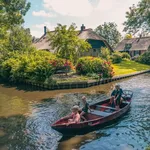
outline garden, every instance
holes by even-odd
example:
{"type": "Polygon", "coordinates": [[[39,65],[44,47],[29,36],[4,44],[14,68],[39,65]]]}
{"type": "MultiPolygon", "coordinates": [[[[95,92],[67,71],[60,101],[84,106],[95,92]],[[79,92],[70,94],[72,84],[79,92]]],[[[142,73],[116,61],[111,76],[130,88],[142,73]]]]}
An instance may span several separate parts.
{"type": "MultiPolygon", "coordinates": [[[[1,55],[0,64],[0,77],[6,81],[21,82],[25,80],[45,84],[53,85],[58,83],[71,82],[76,82],[89,81],[98,80],[106,78],[111,78],[114,76],[133,73],[150,69],[149,65],[144,64],[130,60],[130,56],[126,53],[121,53],[117,52],[110,55],[104,56],[104,52],[103,53],[103,57],[92,57],[90,56],[80,57],[75,64],[69,60],[60,57],[56,55],[49,52],[33,50],[34,51],[21,53],[17,51],[1,55]],[[57,71],[62,70],[63,67],[63,72],[57,74],[57,71]]],[[[149,56],[149,51],[146,56],[145,54],[140,58],[142,61],[142,57],[149,56]]],[[[109,50],[104,47],[102,51],[108,51],[109,50]]]]}
{"type": "MultiPolygon", "coordinates": [[[[33,46],[32,39],[29,29],[25,29],[14,22],[6,22],[7,26],[2,26],[0,30],[1,30],[0,35],[2,37],[0,40],[1,45],[0,50],[0,78],[7,81],[20,82],[27,81],[34,82],[39,84],[56,85],[57,83],[68,82],[77,82],[98,80],[107,78],[111,78],[118,75],[134,73],[134,72],[147,70],[150,69],[150,53],[149,51],[140,56],[136,61],[131,61],[130,55],[127,53],[112,52],[107,48],[102,47],[99,51],[99,56],[96,57],[88,56],[81,57],[85,52],[91,49],[91,45],[87,41],[78,38],[78,34],[76,25],[72,24],[68,27],[65,25],[58,24],[53,33],[49,32],[47,33],[48,39],[50,41],[52,49],[56,49],[54,54],[43,50],[38,50],[33,46]]],[[[14,16],[18,21],[21,25],[22,21],[21,19],[14,16]]]]}

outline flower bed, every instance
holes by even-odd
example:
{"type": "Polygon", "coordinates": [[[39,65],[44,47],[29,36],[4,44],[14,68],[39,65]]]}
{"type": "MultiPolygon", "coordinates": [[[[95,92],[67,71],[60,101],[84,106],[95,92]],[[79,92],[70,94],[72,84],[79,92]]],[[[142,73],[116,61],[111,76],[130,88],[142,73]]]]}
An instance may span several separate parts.
{"type": "Polygon", "coordinates": [[[77,74],[84,75],[88,74],[89,73],[94,73],[101,74],[104,75],[102,76],[106,78],[109,77],[113,77],[114,74],[112,64],[111,66],[111,62],[104,60],[100,58],[92,57],[83,57],[79,58],[79,59],[76,66],[76,70],[77,74]]]}

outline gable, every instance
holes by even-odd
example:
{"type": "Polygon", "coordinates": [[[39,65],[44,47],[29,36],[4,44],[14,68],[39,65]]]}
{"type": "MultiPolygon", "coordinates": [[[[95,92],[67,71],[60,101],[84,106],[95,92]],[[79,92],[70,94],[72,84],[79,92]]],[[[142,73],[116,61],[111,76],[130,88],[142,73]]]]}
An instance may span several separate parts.
{"type": "Polygon", "coordinates": [[[92,46],[92,48],[96,49],[100,49],[102,47],[106,47],[105,43],[103,41],[97,40],[93,40],[90,39],[86,41],[92,46]]]}
{"type": "Polygon", "coordinates": [[[150,45],[150,37],[143,37],[141,38],[135,38],[129,39],[125,39],[120,42],[115,49],[117,51],[123,51],[130,50],[128,51],[141,50],[148,50],[148,49],[150,45]]]}

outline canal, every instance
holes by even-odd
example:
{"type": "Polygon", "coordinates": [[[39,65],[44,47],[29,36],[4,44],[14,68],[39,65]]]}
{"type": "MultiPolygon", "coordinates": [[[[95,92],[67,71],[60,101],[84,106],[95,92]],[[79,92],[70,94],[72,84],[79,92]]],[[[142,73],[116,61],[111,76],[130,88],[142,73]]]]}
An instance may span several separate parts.
{"type": "Polygon", "coordinates": [[[102,85],[84,89],[60,90],[56,91],[44,91],[34,88],[27,86],[15,86],[7,84],[0,83],[0,150],[71,150],[75,149],[88,150],[144,150],[150,143],[150,74],[145,74],[103,85],[102,85]],[[51,129],[50,125],[59,118],[69,113],[71,107],[79,102],[82,95],[86,95],[89,103],[92,103],[108,98],[113,87],[117,83],[119,83],[123,89],[128,89],[134,92],[133,100],[130,111],[123,117],[119,120],[113,124],[104,128],[94,131],[84,135],[77,135],[73,137],[63,140],[62,135],[56,131],[51,129]]]}

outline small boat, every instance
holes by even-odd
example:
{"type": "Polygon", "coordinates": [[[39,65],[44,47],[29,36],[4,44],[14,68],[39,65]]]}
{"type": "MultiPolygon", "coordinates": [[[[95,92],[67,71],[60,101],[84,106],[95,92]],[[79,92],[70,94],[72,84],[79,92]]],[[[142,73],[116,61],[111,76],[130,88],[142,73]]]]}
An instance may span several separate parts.
{"type": "Polygon", "coordinates": [[[118,111],[116,108],[110,106],[110,98],[90,105],[92,112],[87,112],[89,113],[85,115],[87,116],[83,116],[88,120],[86,121],[82,121],[79,123],[75,123],[67,125],[68,119],[63,119],[63,118],[55,122],[51,127],[61,133],[65,135],[66,134],[74,134],[85,133],[97,128],[98,126],[98,128],[106,126],[122,116],[128,111],[130,107],[131,101],[133,94],[133,92],[128,90],[124,90],[126,91],[123,91],[123,96],[122,94],[123,100],[118,111]]]}

